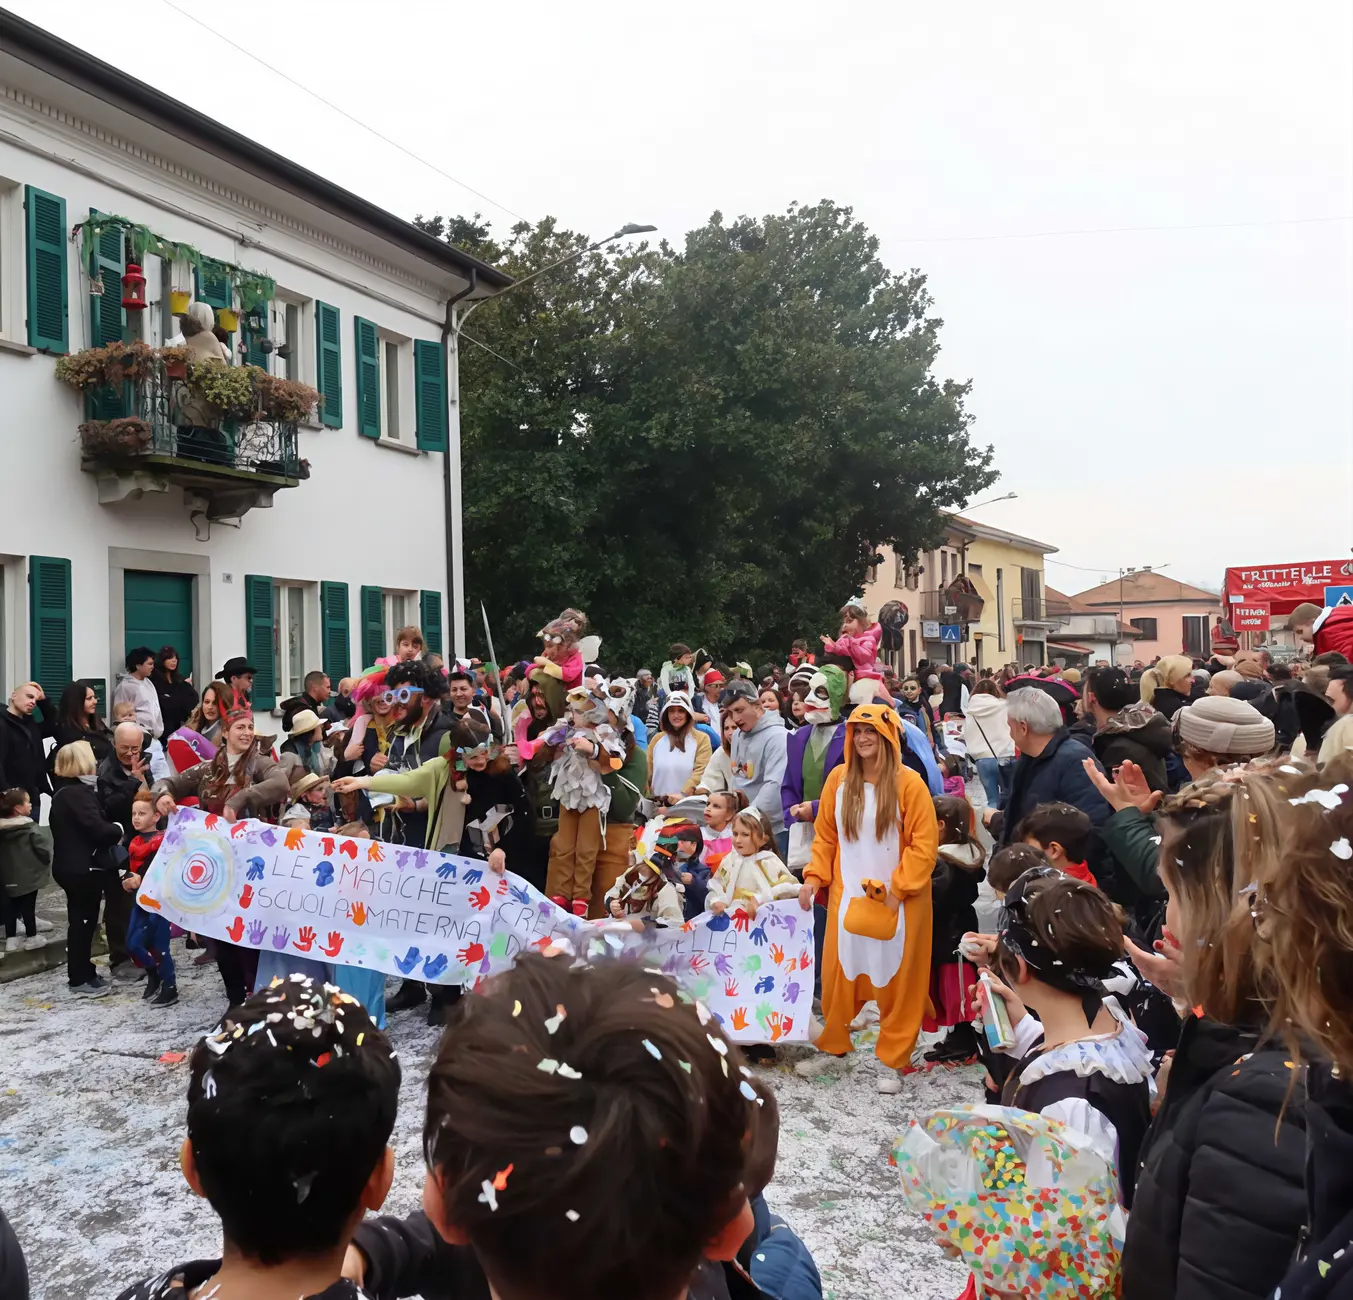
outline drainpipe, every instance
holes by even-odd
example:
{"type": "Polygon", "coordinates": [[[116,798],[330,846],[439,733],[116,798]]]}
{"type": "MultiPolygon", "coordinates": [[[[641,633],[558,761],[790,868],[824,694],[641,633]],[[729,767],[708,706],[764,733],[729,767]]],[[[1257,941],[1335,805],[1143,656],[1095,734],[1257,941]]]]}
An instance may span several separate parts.
{"type": "Polygon", "coordinates": [[[466,645],[462,514],[460,507],[462,481],[459,409],[459,336],[455,324],[455,306],[478,289],[478,271],[472,267],[466,289],[448,299],[441,336],[444,357],[447,361],[447,446],[443,459],[445,550],[447,589],[451,627],[451,648],[456,656],[465,657],[466,645]]]}

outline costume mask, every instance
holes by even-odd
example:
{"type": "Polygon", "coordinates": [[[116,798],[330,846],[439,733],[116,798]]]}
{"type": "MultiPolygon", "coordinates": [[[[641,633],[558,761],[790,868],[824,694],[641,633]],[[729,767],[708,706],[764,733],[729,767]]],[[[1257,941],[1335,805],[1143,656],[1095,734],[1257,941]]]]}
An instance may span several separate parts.
{"type": "Polygon", "coordinates": [[[833,723],[839,721],[846,693],[846,678],[842,670],[833,665],[828,665],[814,672],[810,681],[808,693],[805,699],[805,720],[815,725],[833,723]]]}

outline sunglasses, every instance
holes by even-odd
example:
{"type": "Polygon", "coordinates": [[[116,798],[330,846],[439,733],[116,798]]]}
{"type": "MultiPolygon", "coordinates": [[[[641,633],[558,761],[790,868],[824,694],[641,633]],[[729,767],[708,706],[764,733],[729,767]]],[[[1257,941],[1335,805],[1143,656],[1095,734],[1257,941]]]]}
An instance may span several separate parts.
{"type": "Polygon", "coordinates": [[[380,698],[387,704],[406,704],[416,696],[423,693],[423,688],[407,685],[394,689],[387,689],[380,698]]]}

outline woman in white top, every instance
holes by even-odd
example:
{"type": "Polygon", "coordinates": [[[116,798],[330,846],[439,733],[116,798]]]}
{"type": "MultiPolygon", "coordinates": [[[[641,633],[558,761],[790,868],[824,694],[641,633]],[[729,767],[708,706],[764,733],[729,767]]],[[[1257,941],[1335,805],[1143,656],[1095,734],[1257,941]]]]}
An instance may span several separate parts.
{"type": "Polygon", "coordinates": [[[988,807],[999,810],[1005,802],[1016,756],[1015,747],[1008,728],[1007,703],[998,684],[992,679],[980,679],[974,687],[965,708],[964,739],[967,755],[974,760],[986,795],[988,807]]]}
{"type": "Polygon", "coordinates": [[[673,802],[695,791],[711,758],[711,748],[708,738],[695,728],[690,698],[685,692],[673,692],[665,702],[659,720],[659,729],[648,747],[648,776],[650,793],[655,800],[673,802]]]}
{"type": "Polygon", "coordinates": [[[735,789],[730,759],[732,735],[737,729],[729,716],[725,714],[721,719],[722,746],[714,752],[698,783],[697,792],[710,794],[728,792],[735,789]]]}

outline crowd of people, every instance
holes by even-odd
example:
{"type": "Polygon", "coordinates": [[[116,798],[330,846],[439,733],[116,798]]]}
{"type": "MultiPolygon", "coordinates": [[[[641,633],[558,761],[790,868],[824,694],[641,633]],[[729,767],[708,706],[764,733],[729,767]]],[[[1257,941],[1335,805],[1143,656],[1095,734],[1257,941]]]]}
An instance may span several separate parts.
{"type": "MultiPolygon", "coordinates": [[[[813,920],[813,1049],[794,1068],[811,1077],[847,1070],[862,1015],[876,1009],[879,1091],[896,1095],[912,1070],[981,1062],[980,1100],[1056,1119],[1113,1169],[1126,1218],[1123,1297],[1353,1297],[1353,1103],[1346,995],[1353,983],[1353,666],[1320,640],[1326,617],[1299,610],[1292,627],[1311,651],[1283,664],[1261,649],[1201,664],[1179,655],[1131,668],[931,665],[901,677],[878,658],[878,625],[850,601],[837,634],[755,670],[676,643],[658,672],[608,673],[579,610],[566,610],[542,629],[542,654],[511,666],[439,660],[412,627],[398,631],[395,655],[335,687],[317,670],[283,707],[277,736],[256,733],[247,660],[231,660],[200,696],[178,676],[174,650],[132,650],[108,728],[87,683],[71,684],[47,725],[38,687],[18,687],[0,730],[0,853],[8,934],[41,941],[31,905],[47,868],[35,813],[53,790],[51,869],[68,896],[68,983],[83,997],[107,992],[89,949],[102,907],[113,978],[143,979],[152,1006],[176,998],[170,926],[132,901],[169,813],[188,798],[215,812],[460,853],[519,874],[575,915],[647,929],[791,900],[813,920]],[[978,929],[983,882],[1002,905],[994,933],[978,929]]],[[[463,998],[458,987],[406,980],[387,1003],[384,977],[211,941],[230,1009],[193,1054],[183,1172],[223,1220],[225,1260],[178,1266],[123,1293],[131,1300],[167,1300],[285,1279],[290,1294],[469,1296],[820,1296],[812,1256],[760,1195],[774,1166],[774,1093],[742,1063],[774,1059],[768,1044],[739,1049],[674,983],[638,968],[533,955],[463,998]],[[389,1190],[397,1069],[385,1017],[428,1001],[430,1023],[449,1025],[428,1080],[425,1212],[408,1220],[364,1220],[389,1190]]]]}

